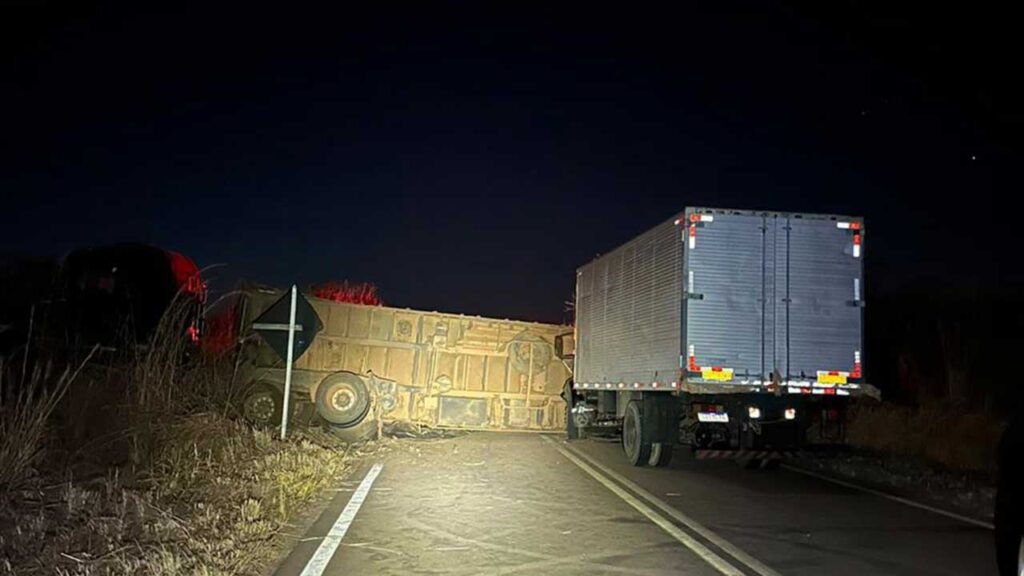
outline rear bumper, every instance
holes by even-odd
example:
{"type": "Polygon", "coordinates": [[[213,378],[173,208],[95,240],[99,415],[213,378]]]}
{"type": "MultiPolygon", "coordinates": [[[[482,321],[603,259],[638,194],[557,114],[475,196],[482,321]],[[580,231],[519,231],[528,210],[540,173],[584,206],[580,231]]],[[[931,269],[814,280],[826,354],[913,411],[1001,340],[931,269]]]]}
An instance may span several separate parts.
{"type": "Polygon", "coordinates": [[[795,451],[775,450],[755,450],[733,449],[697,449],[693,452],[695,459],[701,460],[746,460],[750,459],[773,460],[784,460],[796,458],[797,454],[795,451]]]}

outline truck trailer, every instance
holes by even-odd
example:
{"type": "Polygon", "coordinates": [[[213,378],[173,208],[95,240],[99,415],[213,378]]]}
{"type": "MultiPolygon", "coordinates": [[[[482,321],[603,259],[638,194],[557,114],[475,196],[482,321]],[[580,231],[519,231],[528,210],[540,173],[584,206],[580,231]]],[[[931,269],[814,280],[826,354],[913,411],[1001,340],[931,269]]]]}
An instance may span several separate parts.
{"type": "Polygon", "coordinates": [[[804,445],[812,424],[819,433],[841,427],[841,408],[850,397],[878,392],[864,381],[863,334],[864,290],[863,264],[865,231],[861,217],[690,207],[576,271],[575,330],[555,341],[559,356],[573,361],[573,381],[567,387],[569,437],[621,430],[623,449],[632,465],[667,466],[677,445],[689,446],[699,458],[734,458],[750,466],[768,466],[804,445]]]}
{"type": "MultiPolygon", "coordinates": [[[[316,336],[309,350],[296,362],[293,373],[290,403],[293,418],[307,422],[319,421],[345,440],[361,439],[373,434],[378,425],[409,425],[443,429],[554,432],[565,429],[567,411],[561,394],[570,377],[569,366],[558,359],[553,348],[555,337],[568,331],[568,326],[340,302],[307,296],[322,322],[324,330],[316,336]]],[[[284,294],[283,290],[251,285],[243,290],[235,309],[242,332],[241,380],[248,383],[241,409],[250,422],[269,426],[279,424],[283,402],[284,363],[252,329],[252,321],[284,294]]]]}

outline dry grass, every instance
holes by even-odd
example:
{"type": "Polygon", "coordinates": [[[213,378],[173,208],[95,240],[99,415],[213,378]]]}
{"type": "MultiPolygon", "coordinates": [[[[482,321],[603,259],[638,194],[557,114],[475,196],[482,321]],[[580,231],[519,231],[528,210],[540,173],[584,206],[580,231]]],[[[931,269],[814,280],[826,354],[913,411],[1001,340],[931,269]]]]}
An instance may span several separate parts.
{"type": "Polygon", "coordinates": [[[1006,422],[997,417],[980,414],[971,414],[938,405],[911,407],[872,402],[855,405],[849,415],[847,437],[850,444],[894,455],[909,457],[934,463],[951,470],[989,472],[994,471],[996,448],[1006,422]]]}
{"type": "Polygon", "coordinates": [[[0,481],[0,574],[192,574],[207,575],[260,573],[273,551],[272,542],[296,513],[348,472],[348,448],[312,431],[294,433],[287,442],[277,441],[269,431],[254,430],[234,418],[234,366],[224,359],[187,358],[184,340],[180,338],[178,310],[172,307],[161,324],[154,345],[90,373],[90,384],[83,396],[97,396],[117,404],[113,407],[97,403],[81,407],[60,403],[74,377],[66,371],[50,385],[42,372],[37,389],[24,389],[24,398],[8,408],[0,425],[0,481]],[[55,446],[55,411],[67,427],[85,419],[105,429],[89,446],[55,446]],[[53,463],[61,455],[85,453],[85,466],[56,467],[53,463]],[[102,450],[104,443],[125,445],[125,450],[102,450]],[[48,467],[36,466],[46,459],[48,467]]]}

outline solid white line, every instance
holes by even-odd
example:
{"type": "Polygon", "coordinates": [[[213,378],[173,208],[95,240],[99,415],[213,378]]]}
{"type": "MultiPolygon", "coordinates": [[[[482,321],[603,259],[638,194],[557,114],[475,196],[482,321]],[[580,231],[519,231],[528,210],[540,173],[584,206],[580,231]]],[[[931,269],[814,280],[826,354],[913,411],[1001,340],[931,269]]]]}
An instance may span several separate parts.
{"type": "Polygon", "coordinates": [[[909,506],[925,510],[983,528],[994,530],[994,524],[979,520],[897,496],[869,488],[789,465],[783,464],[782,467],[789,471],[801,474],[887,499],[909,506]]]}
{"type": "Polygon", "coordinates": [[[732,556],[751,570],[762,576],[781,576],[779,573],[729,542],[717,534],[648,491],[626,478],[598,462],[592,457],[567,444],[566,449],[579,456],[625,487],[649,502],[666,514],[732,556]]]}
{"type": "Polygon", "coordinates": [[[320,576],[333,556],[366,497],[374,481],[384,465],[378,463],[373,465],[354,493],[341,513],[336,520],[330,531],[325,537],[301,573],[301,576],[320,576]]]}
{"type": "Polygon", "coordinates": [[[664,517],[608,479],[578,457],[561,446],[548,436],[541,437],[571,462],[599,482],[606,488],[655,524],[721,573],[730,576],[743,576],[742,572],[730,564],[724,559],[684,532],[664,517]]]}

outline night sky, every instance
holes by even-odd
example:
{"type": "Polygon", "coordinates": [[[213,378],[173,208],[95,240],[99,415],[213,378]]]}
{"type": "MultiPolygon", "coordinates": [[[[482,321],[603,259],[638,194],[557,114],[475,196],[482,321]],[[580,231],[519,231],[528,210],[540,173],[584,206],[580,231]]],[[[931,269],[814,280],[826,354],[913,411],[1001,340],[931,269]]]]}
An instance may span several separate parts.
{"type": "Polygon", "coordinates": [[[854,3],[824,11],[816,3],[732,5],[732,12],[652,11],[632,2],[602,13],[592,3],[554,11],[519,3],[507,10],[462,6],[416,8],[390,3],[374,13],[346,8],[323,13],[276,2],[274,12],[248,5],[213,12],[199,5],[156,12],[26,1],[3,4],[0,14],[0,190],[3,196],[0,252],[7,256],[60,255],[77,246],[139,240],[185,253],[202,266],[224,264],[209,274],[213,289],[225,290],[242,277],[279,285],[337,279],[374,281],[391,306],[562,322],[577,266],[691,205],[855,214],[867,218],[866,255],[877,286],[924,278],[988,286],[1009,280],[1020,226],[1007,206],[1021,190],[1022,104],[1015,15],[903,9],[854,3]]]}

